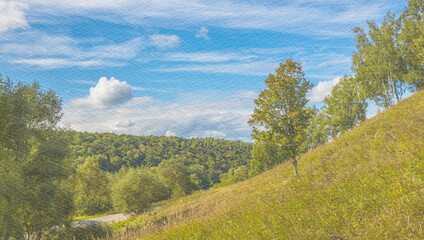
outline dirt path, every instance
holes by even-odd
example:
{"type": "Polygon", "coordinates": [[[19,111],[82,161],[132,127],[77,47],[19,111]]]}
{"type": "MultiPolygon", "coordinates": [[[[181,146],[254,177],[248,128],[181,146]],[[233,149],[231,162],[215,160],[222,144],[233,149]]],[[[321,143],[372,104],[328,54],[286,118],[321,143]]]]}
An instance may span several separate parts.
{"type": "MultiPolygon", "coordinates": [[[[87,219],[82,220],[73,222],[76,225],[83,225],[93,223],[104,223],[109,224],[111,223],[123,221],[127,219],[132,215],[129,214],[120,213],[116,214],[113,214],[105,216],[87,219]]],[[[158,209],[162,207],[161,205],[153,207],[152,207],[147,211],[152,211],[158,209]]]]}
{"type": "Polygon", "coordinates": [[[119,213],[118,214],[114,214],[105,216],[87,219],[76,221],[75,222],[76,225],[83,225],[93,223],[103,223],[110,224],[110,223],[123,221],[129,218],[131,214],[127,214],[119,213]]]}

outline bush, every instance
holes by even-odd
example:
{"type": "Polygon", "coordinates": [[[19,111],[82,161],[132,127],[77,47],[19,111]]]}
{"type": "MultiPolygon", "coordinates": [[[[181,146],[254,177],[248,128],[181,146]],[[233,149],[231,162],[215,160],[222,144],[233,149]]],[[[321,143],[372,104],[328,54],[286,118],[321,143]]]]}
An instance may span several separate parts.
{"type": "Polygon", "coordinates": [[[140,168],[138,169],[130,170],[112,186],[112,198],[114,207],[119,210],[126,212],[136,211],[137,212],[142,211],[149,207],[152,202],[159,201],[168,198],[168,192],[166,188],[156,175],[149,172],[145,169],[140,168]]]}
{"type": "Polygon", "coordinates": [[[74,238],[80,240],[87,239],[91,240],[92,239],[103,238],[107,236],[107,235],[111,233],[110,229],[106,225],[98,223],[91,223],[89,224],[81,225],[74,227],[73,234],[74,238]]]}
{"type": "Polygon", "coordinates": [[[80,211],[84,214],[91,215],[108,212],[108,211],[112,209],[112,204],[109,198],[105,196],[86,196],[82,198],[77,202],[77,207],[79,211],[80,211]]]}

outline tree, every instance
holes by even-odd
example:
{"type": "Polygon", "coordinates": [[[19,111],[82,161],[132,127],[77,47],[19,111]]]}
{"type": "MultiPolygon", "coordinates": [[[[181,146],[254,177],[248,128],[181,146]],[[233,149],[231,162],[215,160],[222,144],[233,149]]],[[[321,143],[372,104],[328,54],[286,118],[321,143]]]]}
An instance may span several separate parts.
{"type": "Polygon", "coordinates": [[[317,147],[322,144],[323,144],[328,141],[329,137],[329,130],[327,117],[314,106],[314,107],[307,109],[309,110],[311,115],[310,122],[306,130],[307,134],[306,141],[303,143],[302,148],[305,152],[317,147]]]}
{"type": "Polygon", "coordinates": [[[112,198],[115,209],[127,212],[133,211],[138,212],[142,211],[149,207],[153,202],[165,199],[168,195],[167,190],[157,175],[150,173],[147,169],[141,168],[131,169],[121,175],[123,175],[112,187],[112,198]]]}
{"type": "Polygon", "coordinates": [[[272,138],[272,137],[269,131],[261,140],[255,142],[253,146],[252,153],[252,159],[250,163],[250,171],[248,175],[253,176],[257,175],[266,170],[267,170],[284,161],[287,160],[287,156],[284,155],[285,153],[275,139],[272,138]]]}
{"type": "Polygon", "coordinates": [[[248,123],[253,127],[252,137],[256,142],[266,138],[266,134],[273,134],[275,140],[288,154],[294,167],[295,175],[298,176],[297,162],[298,164],[299,155],[302,151],[301,146],[306,138],[306,129],[309,123],[310,113],[307,109],[306,105],[308,101],[306,97],[307,92],[314,86],[310,82],[306,80],[300,64],[289,59],[277,69],[275,75],[270,74],[265,81],[267,88],[260,93],[258,98],[253,101],[257,105],[252,116],[248,123]]]}
{"type": "Polygon", "coordinates": [[[14,84],[9,80],[4,81],[0,75],[0,183],[0,239],[9,238],[22,239],[25,231],[28,239],[41,237],[43,233],[54,226],[70,223],[70,217],[73,207],[71,193],[63,187],[63,183],[70,174],[71,167],[68,157],[68,144],[55,133],[56,126],[62,116],[60,98],[52,91],[42,91],[37,83],[30,85],[20,84],[14,84]]]}
{"type": "Polygon", "coordinates": [[[405,81],[411,84],[412,90],[416,91],[424,88],[424,19],[423,15],[424,11],[424,0],[409,0],[408,5],[400,16],[401,28],[398,41],[403,59],[407,67],[407,72],[405,76],[405,81]]]}
{"type": "Polygon", "coordinates": [[[78,166],[75,174],[73,177],[72,181],[74,185],[75,200],[78,212],[91,215],[106,212],[111,209],[112,205],[111,203],[110,196],[109,179],[106,172],[102,171],[100,168],[99,161],[100,157],[98,156],[89,156],[85,159],[84,163],[78,166]]]}
{"type": "Polygon", "coordinates": [[[354,77],[344,76],[333,88],[331,92],[323,101],[325,104],[323,109],[324,121],[328,128],[328,131],[332,138],[336,138],[338,134],[351,129],[366,119],[366,114],[367,104],[366,100],[361,93],[363,92],[359,83],[354,77]]]}
{"type": "Polygon", "coordinates": [[[171,160],[162,161],[157,168],[157,171],[161,178],[162,178],[165,185],[168,189],[171,196],[176,186],[174,185],[178,184],[179,188],[183,189],[185,194],[189,194],[192,189],[192,184],[190,180],[190,174],[188,169],[186,166],[176,159],[169,159],[171,160]]]}
{"type": "Polygon", "coordinates": [[[366,34],[363,29],[358,27],[353,30],[356,35],[356,45],[357,51],[353,56],[353,64],[352,69],[356,74],[356,78],[361,84],[366,97],[374,101],[379,106],[386,108],[390,107],[400,100],[406,89],[404,78],[405,78],[406,66],[401,54],[399,44],[397,44],[397,40],[399,32],[399,24],[394,15],[388,12],[381,26],[377,26],[374,22],[368,22],[369,30],[366,34]]]}

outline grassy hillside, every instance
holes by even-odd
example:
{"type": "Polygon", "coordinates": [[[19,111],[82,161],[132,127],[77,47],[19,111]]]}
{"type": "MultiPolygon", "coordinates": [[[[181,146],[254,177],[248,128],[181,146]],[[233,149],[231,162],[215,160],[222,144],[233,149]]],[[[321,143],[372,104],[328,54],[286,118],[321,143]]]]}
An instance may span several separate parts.
{"type": "MultiPolygon", "coordinates": [[[[320,147],[304,155],[299,162],[299,177],[294,177],[292,163],[285,163],[256,177],[234,185],[195,194],[169,204],[161,209],[143,215],[127,222],[126,238],[169,239],[424,239],[424,92],[420,91],[392,108],[365,122],[359,127],[320,147]]],[[[120,239],[119,233],[115,238],[120,239]]]]}

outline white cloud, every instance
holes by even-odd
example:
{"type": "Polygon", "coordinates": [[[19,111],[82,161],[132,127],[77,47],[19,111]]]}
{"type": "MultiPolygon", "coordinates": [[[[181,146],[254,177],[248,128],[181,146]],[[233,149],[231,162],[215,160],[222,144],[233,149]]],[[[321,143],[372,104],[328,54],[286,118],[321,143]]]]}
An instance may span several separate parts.
{"type": "Polygon", "coordinates": [[[279,32],[326,36],[330,35],[339,36],[348,36],[352,27],[358,24],[364,24],[366,20],[371,20],[382,17],[386,11],[397,7],[401,7],[405,4],[400,1],[382,1],[378,0],[372,1],[363,0],[353,1],[326,1],[304,0],[276,2],[272,4],[252,1],[221,0],[217,2],[202,0],[184,0],[166,1],[144,0],[94,1],[72,0],[27,0],[28,4],[35,9],[39,9],[39,14],[32,13],[33,18],[43,19],[46,13],[75,15],[79,14],[96,19],[120,23],[129,23],[137,25],[171,28],[179,28],[183,26],[194,26],[205,25],[231,28],[260,29],[271,30],[279,32]]]}
{"type": "Polygon", "coordinates": [[[25,4],[20,3],[12,1],[0,1],[0,33],[15,29],[24,29],[29,27],[24,11],[27,7],[27,5],[25,4]]]}
{"type": "Polygon", "coordinates": [[[115,66],[119,65],[118,63],[104,62],[105,61],[95,60],[72,60],[60,58],[32,58],[28,59],[25,59],[13,60],[10,62],[15,63],[24,64],[29,65],[36,66],[48,69],[56,68],[69,67],[86,67],[111,65],[115,65],[115,66]]]}
{"type": "Polygon", "coordinates": [[[326,81],[322,81],[317,84],[314,88],[312,88],[311,92],[310,92],[308,97],[309,101],[313,103],[320,102],[328,95],[330,94],[333,87],[339,82],[341,78],[339,77],[337,77],[332,80],[326,81]]]}
{"type": "Polygon", "coordinates": [[[59,35],[49,35],[37,32],[30,32],[26,33],[18,34],[11,39],[1,44],[0,45],[0,53],[6,56],[9,62],[29,65],[48,69],[70,67],[88,67],[121,66],[126,63],[120,60],[128,60],[137,56],[140,51],[145,47],[144,42],[142,38],[134,38],[122,43],[112,44],[104,44],[102,41],[99,45],[92,47],[86,47],[82,45],[91,39],[77,41],[67,36],[59,35]]]}
{"type": "Polygon", "coordinates": [[[173,47],[177,46],[180,42],[180,38],[176,35],[154,34],[156,35],[154,35],[150,36],[151,43],[152,45],[160,48],[173,47]]]}
{"type": "Polygon", "coordinates": [[[204,27],[201,27],[195,35],[196,38],[203,38],[204,40],[208,40],[211,38],[208,35],[208,28],[204,27]]]}
{"type": "Polygon", "coordinates": [[[164,136],[168,137],[172,137],[176,136],[175,132],[172,131],[172,130],[168,130],[166,131],[164,136]]]}
{"type": "Polygon", "coordinates": [[[248,55],[236,53],[220,52],[193,52],[191,53],[171,53],[165,56],[165,59],[169,61],[193,62],[217,62],[238,61],[242,61],[251,59],[257,57],[253,55],[248,55]]]}
{"type": "Polygon", "coordinates": [[[124,103],[129,101],[132,97],[132,91],[131,86],[124,81],[122,82],[112,77],[111,77],[109,81],[106,77],[101,77],[95,87],[91,87],[89,96],[85,98],[73,100],[72,104],[79,105],[86,105],[88,104],[94,107],[104,107],[116,105],[124,103]]]}
{"type": "Polygon", "coordinates": [[[269,60],[267,61],[244,62],[240,62],[221,64],[207,64],[189,65],[177,67],[161,69],[156,69],[153,71],[170,72],[195,72],[218,73],[227,73],[243,75],[265,76],[268,74],[275,71],[278,66],[278,61],[273,61],[269,60]]]}
{"type": "Polygon", "coordinates": [[[128,128],[134,125],[135,124],[131,121],[127,120],[121,120],[123,121],[119,121],[114,124],[113,123],[113,127],[115,127],[119,129],[120,128],[128,128]]]}
{"type": "Polygon", "coordinates": [[[212,99],[199,99],[200,94],[194,94],[190,101],[186,100],[175,103],[168,104],[155,101],[148,97],[133,98],[126,103],[114,108],[97,108],[91,105],[65,104],[64,109],[64,122],[72,123],[73,129],[80,131],[125,133],[139,135],[158,135],[189,137],[216,137],[237,140],[250,141],[251,128],[247,124],[253,109],[253,95],[248,91],[244,91],[234,97],[224,97],[212,99]]]}

